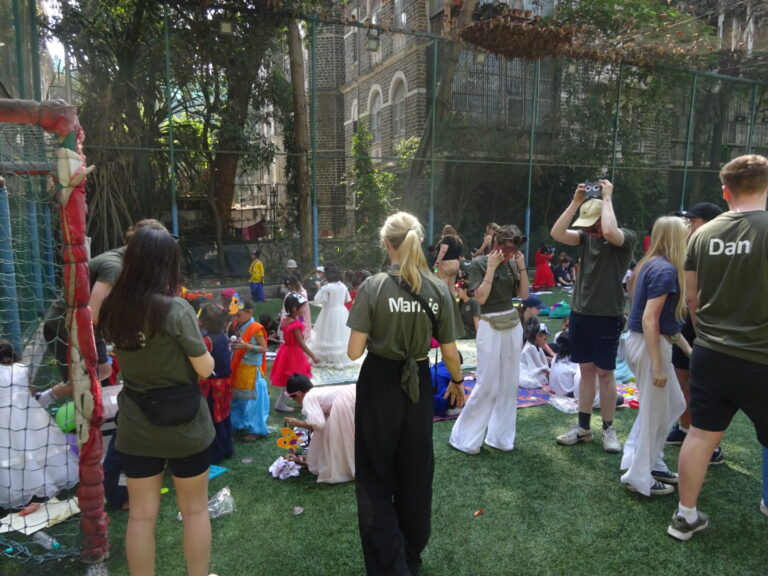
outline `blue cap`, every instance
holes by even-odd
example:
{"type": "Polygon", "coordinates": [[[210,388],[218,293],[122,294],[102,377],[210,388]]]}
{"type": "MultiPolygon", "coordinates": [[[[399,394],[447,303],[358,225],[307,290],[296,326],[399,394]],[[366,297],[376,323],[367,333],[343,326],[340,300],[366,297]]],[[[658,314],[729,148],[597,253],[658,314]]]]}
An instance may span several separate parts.
{"type": "Polygon", "coordinates": [[[527,308],[535,307],[539,308],[543,308],[543,303],[539,298],[534,295],[530,295],[529,298],[522,300],[522,304],[527,308]]]}

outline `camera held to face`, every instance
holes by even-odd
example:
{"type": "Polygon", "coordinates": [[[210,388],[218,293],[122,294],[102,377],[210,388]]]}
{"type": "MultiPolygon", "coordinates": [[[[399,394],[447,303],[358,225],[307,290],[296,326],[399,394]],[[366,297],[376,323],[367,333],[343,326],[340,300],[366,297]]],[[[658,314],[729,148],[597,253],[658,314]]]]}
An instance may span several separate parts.
{"type": "Polygon", "coordinates": [[[584,183],[584,194],[586,198],[595,198],[600,199],[602,187],[600,183],[596,181],[588,181],[584,183]]]}

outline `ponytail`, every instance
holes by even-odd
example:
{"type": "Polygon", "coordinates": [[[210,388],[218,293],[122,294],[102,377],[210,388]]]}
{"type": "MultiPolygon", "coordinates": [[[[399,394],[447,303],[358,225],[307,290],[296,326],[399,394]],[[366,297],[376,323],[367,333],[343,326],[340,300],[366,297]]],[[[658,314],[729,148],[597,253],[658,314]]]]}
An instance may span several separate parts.
{"type": "Polygon", "coordinates": [[[400,263],[400,275],[411,287],[416,294],[420,292],[422,281],[422,273],[429,271],[421,246],[424,236],[423,227],[415,216],[405,212],[399,212],[389,216],[380,231],[380,238],[382,242],[387,241],[397,250],[400,263]]]}

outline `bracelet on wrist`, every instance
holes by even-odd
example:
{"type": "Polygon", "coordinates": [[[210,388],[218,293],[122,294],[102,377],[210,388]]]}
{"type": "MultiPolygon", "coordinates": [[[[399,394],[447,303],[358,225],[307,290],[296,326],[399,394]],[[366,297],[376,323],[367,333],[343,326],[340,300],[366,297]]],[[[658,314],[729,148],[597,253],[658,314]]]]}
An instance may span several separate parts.
{"type": "Polygon", "coordinates": [[[451,383],[455,384],[456,385],[460,385],[464,383],[464,379],[462,376],[461,380],[458,380],[458,381],[451,378],[451,383]]]}

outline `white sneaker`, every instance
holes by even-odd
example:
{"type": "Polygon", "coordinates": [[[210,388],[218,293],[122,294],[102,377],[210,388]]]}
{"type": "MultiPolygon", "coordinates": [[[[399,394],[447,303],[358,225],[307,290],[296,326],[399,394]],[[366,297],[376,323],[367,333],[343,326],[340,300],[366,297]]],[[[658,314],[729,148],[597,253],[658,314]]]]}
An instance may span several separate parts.
{"type": "Polygon", "coordinates": [[[556,437],[556,442],[561,445],[574,445],[583,442],[591,442],[593,439],[593,435],[590,429],[583,429],[577,424],[566,432],[556,437]]]}
{"type": "Polygon", "coordinates": [[[760,506],[760,510],[764,515],[768,516],[768,505],[767,507],[764,500],[761,500],[760,506]]]}
{"type": "Polygon", "coordinates": [[[621,444],[618,440],[616,432],[614,427],[610,426],[609,428],[602,430],[602,438],[604,451],[611,453],[616,453],[621,452],[622,448],[621,444]]]}

